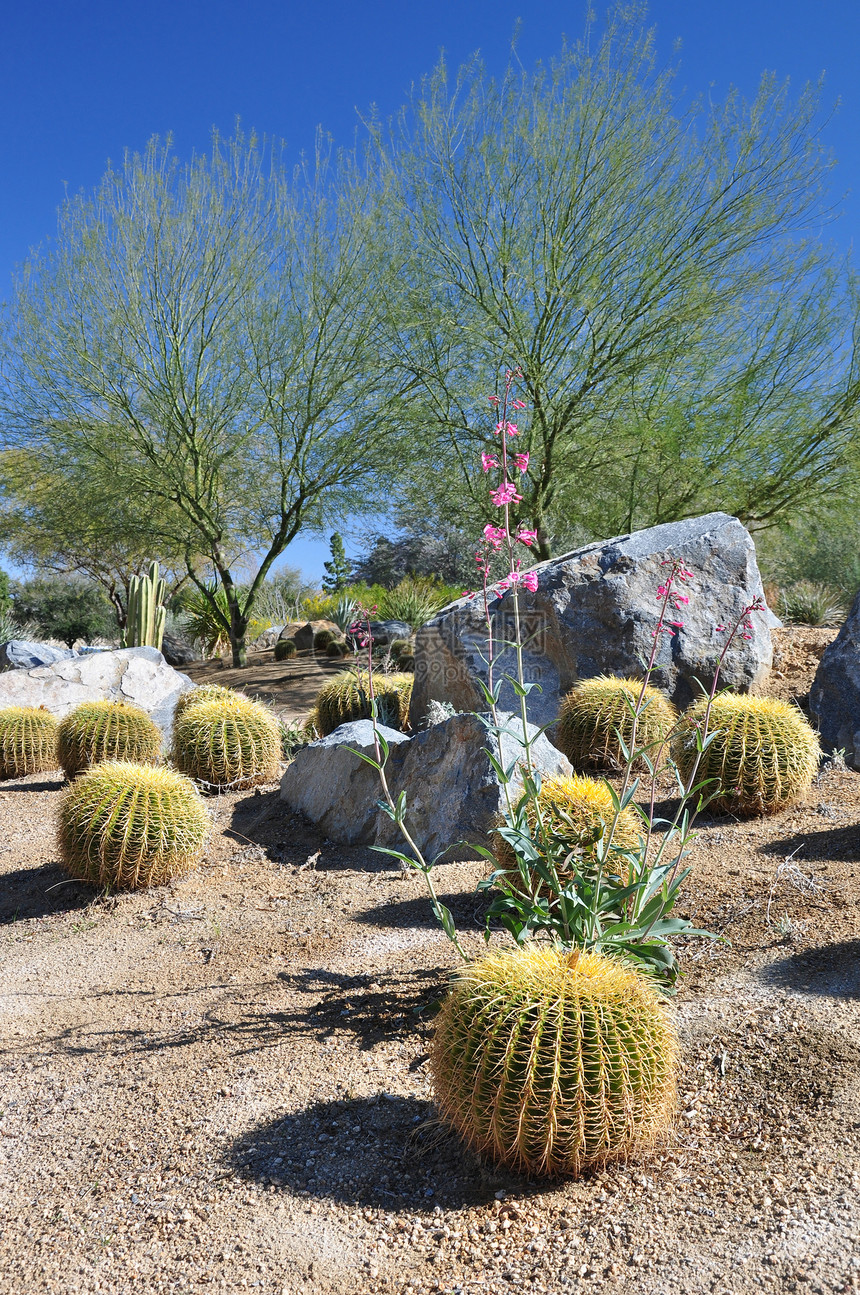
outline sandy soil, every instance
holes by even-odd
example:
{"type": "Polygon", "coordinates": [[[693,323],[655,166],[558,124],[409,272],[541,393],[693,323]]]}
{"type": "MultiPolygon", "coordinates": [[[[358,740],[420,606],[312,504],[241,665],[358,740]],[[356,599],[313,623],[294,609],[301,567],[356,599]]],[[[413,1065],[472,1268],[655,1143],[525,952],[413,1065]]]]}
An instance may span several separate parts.
{"type": "MultiPolygon", "coordinates": [[[[216,825],[205,866],[168,889],[106,898],[65,879],[54,860],[53,817],[60,779],[40,777],[0,786],[0,1018],[4,1055],[0,1133],[0,1292],[16,1292],[338,1292],[344,1295],[591,1290],[659,1295],[756,1291],[843,1292],[860,1287],[860,826],[860,777],[833,765],[825,768],[804,805],[768,820],[707,819],[694,849],[687,911],[731,942],[689,945],[682,956],[686,973],[674,1006],[684,1046],[679,1119],[670,1143],[645,1160],[567,1184],[531,1183],[481,1164],[434,1121],[425,1063],[432,1013],[455,959],[430,916],[419,878],[395,872],[381,855],[331,846],[282,810],[273,787],[211,800],[216,825]]],[[[803,701],[817,660],[833,631],[782,631],[773,689],[803,701]]],[[[460,863],[442,869],[441,886],[473,951],[482,948],[478,864],[460,863]]],[[[312,681],[279,664],[284,698],[312,698],[312,681]]]]}

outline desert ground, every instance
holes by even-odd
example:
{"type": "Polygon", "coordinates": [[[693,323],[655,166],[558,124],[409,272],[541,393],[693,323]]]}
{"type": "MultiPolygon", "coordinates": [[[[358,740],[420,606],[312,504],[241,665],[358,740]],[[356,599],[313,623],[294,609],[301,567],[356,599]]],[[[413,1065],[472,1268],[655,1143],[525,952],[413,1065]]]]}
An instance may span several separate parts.
{"type": "MultiPolygon", "coordinates": [[[[368,850],[333,846],[284,809],[275,786],[209,799],[216,824],[204,866],[166,889],[105,896],[67,879],[55,861],[54,814],[62,777],[41,775],[0,785],[0,1025],[4,1055],[0,1123],[0,1293],[259,1292],[263,1295],[404,1295],[590,1291],[691,1295],[695,1292],[848,1292],[860,1287],[860,778],[837,759],[826,763],[804,804],[768,819],[704,818],[693,848],[686,911],[725,940],[689,942],[681,954],[685,974],[671,1005],[684,1047],[677,1124],[669,1140],[646,1158],[571,1182],[530,1182],[480,1162],[435,1120],[426,1064],[434,1010],[457,959],[430,914],[420,879],[368,850]]],[[[306,713],[329,662],[272,663],[270,653],[239,673],[215,665],[192,667],[192,676],[245,687],[289,717],[306,713]]],[[[779,630],[770,691],[804,703],[816,665],[834,630],[779,630]]],[[[442,867],[439,886],[474,954],[483,948],[483,901],[474,888],[486,865],[467,862],[442,867]]]]}

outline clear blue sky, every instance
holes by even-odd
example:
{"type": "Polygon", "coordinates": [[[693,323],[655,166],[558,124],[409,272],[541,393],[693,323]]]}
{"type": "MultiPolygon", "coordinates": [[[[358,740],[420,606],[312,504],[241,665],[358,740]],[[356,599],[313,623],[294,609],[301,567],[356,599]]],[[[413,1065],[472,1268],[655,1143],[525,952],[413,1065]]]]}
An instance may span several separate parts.
{"type": "MultiPolygon", "coordinates": [[[[284,138],[294,152],[311,147],[318,123],[343,142],[350,139],[359,110],[375,102],[383,116],[397,108],[416,79],[433,67],[442,48],[454,66],[480,48],[492,71],[504,68],[516,19],[523,18],[518,51],[524,64],[556,53],[562,34],[580,35],[586,5],[558,0],[352,0],[143,0],[7,0],[0,40],[1,135],[0,140],[0,295],[5,295],[11,268],[52,231],[64,189],[89,189],[124,148],[140,149],[152,134],[173,132],[180,153],[206,149],[212,126],[229,133],[238,115],[247,127],[284,138]]],[[[860,0],[654,0],[650,8],[661,54],[668,59],[680,39],[681,81],[690,91],[722,97],[731,83],[750,95],[765,68],[791,80],[796,89],[825,73],[825,102],[840,105],[826,136],[840,164],[834,173],[833,194],[844,212],[829,234],[847,248],[860,229],[860,0]]],[[[301,538],[283,559],[319,579],[328,542],[301,538]]]]}

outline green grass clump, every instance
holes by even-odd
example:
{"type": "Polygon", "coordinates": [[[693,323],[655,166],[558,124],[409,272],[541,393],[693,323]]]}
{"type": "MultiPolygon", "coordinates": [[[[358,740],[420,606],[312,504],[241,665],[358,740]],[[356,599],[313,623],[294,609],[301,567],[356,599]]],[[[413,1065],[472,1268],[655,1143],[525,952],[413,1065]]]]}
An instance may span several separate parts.
{"type": "Polygon", "coordinates": [[[162,734],[149,715],[140,708],[124,702],[95,701],[83,703],[60,721],[57,731],[57,757],[66,777],[71,779],[81,772],[105,761],[118,760],[141,764],[157,764],[161,758],[162,734]]]}
{"type": "MultiPolygon", "coordinates": [[[[326,736],[343,724],[371,717],[371,703],[367,671],[344,671],[325,683],[318,694],[312,719],[321,736],[326,736]]],[[[379,722],[388,727],[401,731],[406,727],[413,680],[411,675],[400,673],[387,675],[374,673],[374,689],[377,701],[379,722]]]]}
{"type": "Polygon", "coordinates": [[[292,639],[280,639],[275,643],[274,656],[274,660],[278,662],[293,658],[297,655],[297,647],[295,643],[292,639]]]}
{"type": "MultiPolygon", "coordinates": [[[[821,752],[817,736],[797,707],[775,698],[723,693],[713,700],[709,722],[709,733],[715,734],[703,754],[696,773],[697,784],[709,780],[704,789],[705,794],[716,792],[709,807],[748,815],[772,813],[791,805],[808,791],[818,767],[821,752]]],[[[696,732],[703,723],[707,702],[703,697],[683,714],[673,745],[673,756],[685,783],[689,780],[697,754],[696,732]]]]}
{"type": "Polygon", "coordinates": [[[244,788],[275,781],[280,768],[281,736],[277,718],[264,706],[233,693],[231,698],[216,697],[185,708],[174,723],[172,757],[177,769],[198,781],[212,787],[244,788]]]}
{"type": "Polygon", "coordinates": [[[436,1101],[442,1116],[474,1151],[513,1171],[542,1176],[576,1175],[647,1148],[668,1129],[675,1106],[677,1042],[666,1008],[647,979],[615,959],[592,953],[533,946],[513,952],[497,952],[459,972],[436,1020],[430,1058],[436,1101]]]}
{"type": "Polygon", "coordinates": [[[11,707],[0,710],[0,779],[8,779],[56,769],[59,765],[56,748],[58,722],[54,715],[43,707],[11,707]]]}
{"type": "Polygon", "coordinates": [[[105,762],[84,773],[67,788],[60,803],[58,840],[61,866],[74,878],[112,889],[135,889],[164,883],[196,867],[202,856],[211,823],[200,796],[190,780],[171,770],[125,762],[105,762]]]}
{"type": "MultiPolygon", "coordinates": [[[[629,748],[633,731],[633,710],[642,688],[641,680],[603,676],[579,682],[565,697],[561,706],[556,731],[557,745],[576,769],[593,768],[622,768],[626,762],[617,734],[629,748]]],[[[677,720],[677,713],[670,701],[656,688],[647,686],[636,730],[636,749],[648,748],[648,757],[656,764],[663,763],[667,754],[667,746],[659,747],[668,736],[677,720]]]]}

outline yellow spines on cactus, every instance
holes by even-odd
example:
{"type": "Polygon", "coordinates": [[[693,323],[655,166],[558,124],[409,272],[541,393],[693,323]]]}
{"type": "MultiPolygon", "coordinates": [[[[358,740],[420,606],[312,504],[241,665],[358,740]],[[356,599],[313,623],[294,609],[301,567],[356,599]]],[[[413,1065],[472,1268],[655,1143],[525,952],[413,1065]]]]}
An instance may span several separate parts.
{"type": "MultiPolygon", "coordinates": [[[[619,731],[626,747],[630,747],[633,731],[633,710],[642,689],[642,682],[634,679],[602,676],[578,682],[562,701],[556,731],[556,743],[575,768],[620,768],[626,763],[618,737],[619,731]]],[[[648,748],[647,756],[654,764],[661,764],[667,756],[667,747],[659,745],[668,737],[677,721],[677,712],[669,700],[656,688],[647,685],[636,729],[636,749],[648,748]]]]}
{"type": "Polygon", "coordinates": [[[116,761],[100,764],[79,776],[66,790],[60,802],[58,839],[61,865],[74,878],[112,889],[131,889],[161,884],[196,867],[202,856],[211,822],[199,794],[190,780],[169,769],[116,761]]]}
{"type": "Polygon", "coordinates": [[[677,1041],[666,1007],[648,979],[617,960],[595,953],[569,952],[555,947],[533,946],[513,952],[497,952],[459,972],[436,1020],[430,1058],[436,1101],[442,1116],[475,1151],[512,1170],[534,1175],[570,1176],[647,1148],[668,1129],[675,1106],[677,1041]]]}
{"type": "Polygon", "coordinates": [[[160,730],[148,714],[140,708],[124,702],[94,701],[81,704],[60,721],[57,731],[57,751],[59,762],[68,778],[72,778],[82,771],[107,760],[125,760],[140,764],[155,764],[160,760],[162,741],[160,730]]]}
{"type": "Polygon", "coordinates": [[[57,769],[59,765],[57,754],[57,721],[54,715],[42,707],[11,707],[0,710],[0,779],[7,779],[57,769]]]}
{"type": "MultiPolygon", "coordinates": [[[[821,752],[817,736],[797,707],[775,698],[723,693],[713,700],[707,731],[715,735],[703,754],[695,776],[696,783],[712,780],[704,789],[705,794],[716,792],[710,807],[743,814],[769,814],[791,805],[808,791],[818,767],[821,752]]],[[[687,710],[681,719],[673,744],[673,755],[685,783],[689,779],[697,754],[696,731],[704,721],[707,700],[703,698],[687,710]]]]}
{"type": "Polygon", "coordinates": [[[276,780],[280,769],[280,732],[276,718],[265,706],[234,694],[230,697],[216,697],[186,706],[174,721],[172,757],[177,768],[197,781],[212,787],[244,788],[276,780]]]}
{"type": "Polygon", "coordinates": [[[174,712],[174,723],[188,706],[215,700],[225,700],[229,701],[237,697],[248,700],[244,695],[236,690],[215,684],[204,684],[182,693],[176,704],[174,712]]]}
{"type": "MultiPolygon", "coordinates": [[[[324,684],[317,697],[314,714],[316,726],[322,736],[326,736],[343,724],[371,717],[371,701],[367,670],[342,672],[324,684]]],[[[403,730],[407,722],[413,680],[413,676],[405,673],[375,674],[373,680],[379,723],[397,730],[403,730]]]]}
{"type": "MultiPolygon", "coordinates": [[[[593,778],[574,775],[573,777],[547,778],[543,780],[538,800],[543,822],[555,835],[564,839],[567,849],[574,851],[586,862],[594,860],[596,847],[608,834],[615,817],[615,810],[609,789],[605,784],[593,778]]],[[[628,807],[620,813],[612,838],[612,845],[620,849],[633,849],[638,845],[641,828],[635,812],[628,807]]],[[[501,837],[495,834],[493,844],[494,854],[500,866],[508,871],[511,882],[517,887],[520,879],[512,847],[501,837]]],[[[529,802],[526,812],[530,830],[535,833],[536,816],[533,802],[529,802]]],[[[618,857],[609,856],[606,867],[618,873],[618,857]]],[[[559,878],[563,885],[567,877],[566,873],[559,878]]],[[[538,892],[544,889],[538,878],[538,892]]]]}

